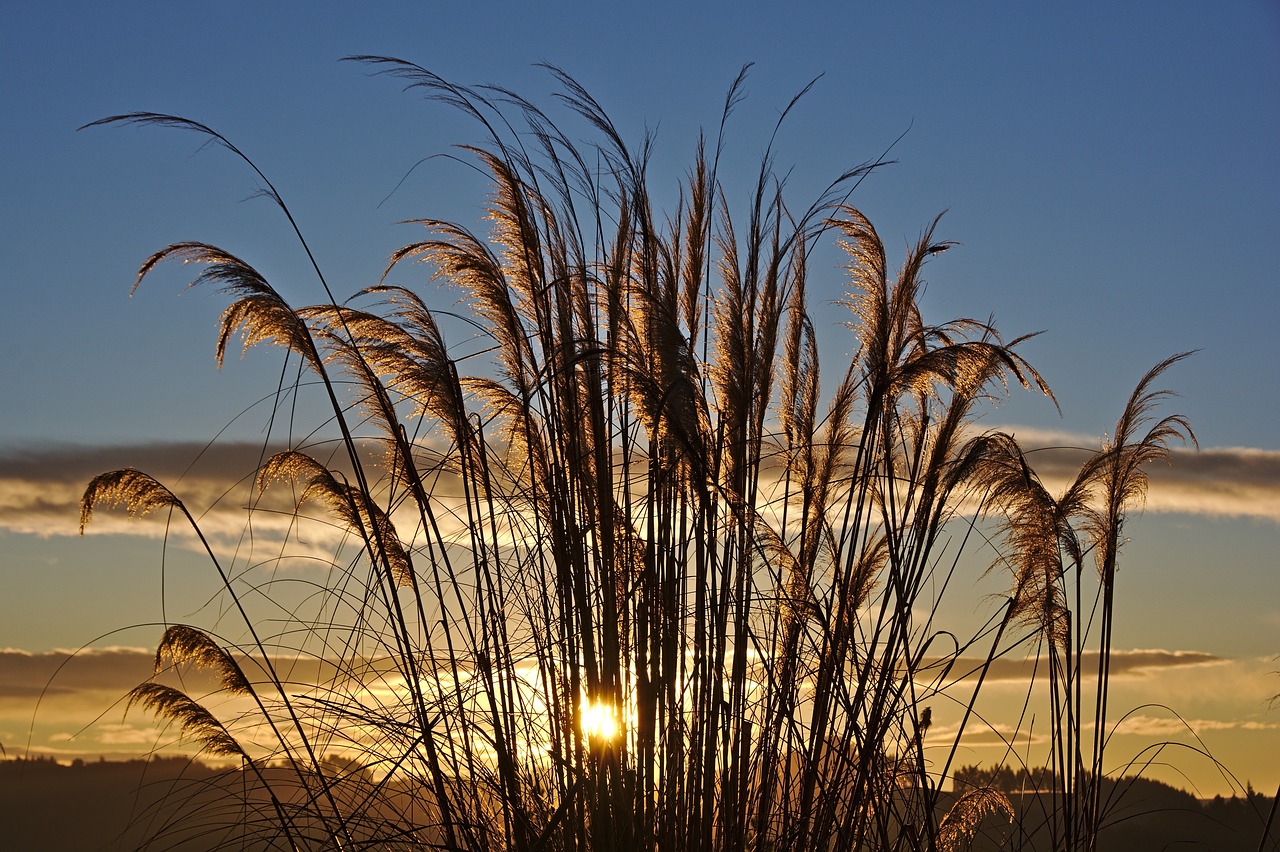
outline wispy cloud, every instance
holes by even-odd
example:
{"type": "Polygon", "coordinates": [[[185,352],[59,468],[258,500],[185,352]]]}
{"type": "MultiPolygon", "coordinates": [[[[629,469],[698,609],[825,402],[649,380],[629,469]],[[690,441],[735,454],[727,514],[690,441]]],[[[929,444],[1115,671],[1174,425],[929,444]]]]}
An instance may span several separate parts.
{"type": "MultiPolygon", "coordinates": [[[[282,448],[243,443],[214,444],[176,443],[151,445],[86,446],[62,445],[0,451],[0,531],[49,537],[79,535],[80,501],[91,478],[101,473],[126,467],[141,469],[171,490],[196,517],[201,532],[222,552],[243,551],[245,545],[277,548],[289,539],[291,555],[329,559],[349,535],[315,506],[298,507],[300,489],[282,481],[260,493],[253,478],[262,461],[282,448]]],[[[198,545],[185,520],[160,512],[142,519],[131,519],[126,512],[99,506],[88,529],[90,534],[121,534],[153,538],[172,537],[180,544],[198,545]]],[[[464,527],[464,522],[450,520],[450,501],[456,501],[455,481],[444,476],[434,493],[440,501],[436,511],[446,532],[464,527]]],[[[344,466],[335,445],[320,444],[306,451],[341,474],[344,466]]],[[[369,445],[367,472],[380,471],[378,447],[369,445]]]]}
{"type": "MultiPolygon", "coordinates": [[[[206,446],[189,443],[97,447],[62,445],[11,449],[0,456],[0,526],[10,531],[47,536],[74,535],[79,531],[80,499],[91,478],[103,472],[130,466],[149,473],[175,492],[194,511],[202,513],[216,524],[223,512],[240,516],[236,526],[243,527],[243,506],[252,493],[251,476],[263,451],[261,446],[238,444],[206,446]]],[[[125,528],[108,512],[94,522],[108,532],[126,530],[135,535],[162,535],[164,523],[132,524],[125,528]]]]}
{"type": "MultiPolygon", "coordinates": [[[[0,649],[0,703],[28,702],[40,695],[56,700],[74,696],[107,692],[120,696],[153,674],[155,652],[144,648],[112,647],[75,651],[57,650],[35,653],[17,649],[0,649]]],[[[283,679],[300,688],[357,679],[370,688],[401,680],[392,658],[380,656],[369,660],[344,663],[303,655],[273,658],[272,664],[283,679]]],[[[1111,679],[1121,681],[1158,677],[1171,670],[1185,670],[1193,668],[1229,668],[1241,662],[1198,651],[1146,649],[1114,650],[1111,665],[1111,679]]],[[[1047,669],[1047,662],[1033,657],[1021,659],[1003,658],[993,662],[986,681],[1027,683],[1037,669],[1042,675],[1047,669]]],[[[267,682],[260,661],[239,654],[235,655],[252,682],[267,682]]],[[[960,658],[952,668],[949,680],[976,670],[982,661],[975,658],[960,658]]],[[[1087,654],[1082,664],[1086,675],[1097,666],[1096,654],[1087,654]]]]}
{"type": "MultiPolygon", "coordinates": [[[[1254,733],[1280,730],[1280,722],[1247,718],[1239,719],[1182,718],[1175,716],[1159,716],[1135,714],[1126,716],[1108,727],[1109,733],[1115,736],[1133,736],[1169,741],[1185,737],[1194,738],[1217,732],[1243,732],[1254,733]]],[[[970,720],[964,732],[963,740],[966,747],[997,746],[1005,747],[1014,744],[1020,747],[1047,745],[1050,741],[1048,730],[1019,729],[1010,724],[976,720],[970,720]]],[[[935,741],[947,743],[953,740],[959,729],[958,723],[936,725],[931,730],[935,741]]],[[[1093,722],[1087,722],[1082,725],[1084,731],[1091,732],[1096,728],[1093,722]]]]}
{"type": "Polygon", "coordinates": [[[1114,733],[1120,735],[1132,735],[1154,737],[1172,737],[1190,733],[1199,734],[1211,731],[1265,731],[1280,730],[1280,722],[1254,719],[1225,720],[1219,719],[1184,719],[1177,717],[1165,717],[1146,715],[1129,715],[1122,720],[1114,727],[1114,733]]]}
{"type": "MultiPolygon", "coordinates": [[[[1150,512],[1249,518],[1280,523],[1280,451],[1239,447],[1193,449],[1174,448],[1170,465],[1155,465],[1148,469],[1150,484],[1144,509],[1150,512]]],[[[1098,446],[1098,439],[1070,433],[1021,427],[1004,427],[1017,436],[1029,453],[1028,457],[1037,473],[1052,491],[1061,489],[1074,477],[1086,455],[1098,446]]]]}
{"type": "Polygon", "coordinates": [[[145,725],[141,726],[124,723],[104,723],[98,724],[98,741],[105,745],[121,747],[128,746],[137,746],[150,747],[159,741],[165,732],[165,727],[160,725],[145,725]]]}
{"type": "MultiPolygon", "coordinates": [[[[246,533],[246,506],[253,502],[261,510],[254,513],[254,534],[262,542],[279,543],[296,527],[288,488],[282,488],[262,503],[251,478],[265,452],[261,445],[245,443],[213,444],[175,443],[167,444],[99,446],[48,445],[0,451],[0,530],[45,536],[78,535],[80,497],[90,479],[101,472],[128,466],[148,472],[174,491],[198,516],[203,532],[224,544],[234,544],[246,533]]],[[[1152,467],[1145,509],[1149,512],[1249,518],[1280,524],[1280,451],[1250,448],[1213,448],[1201,450],[1175,449],[1172,465],[1152,467]]],[[[1075,475],[1089,447],[1097,447],[1097,438],[1021,427],[1008,427],[1025,445],[1034,468],[1051,490],[1062,488],[1075,475]]],[[[169,533],[162,518],[133,523],[124,513],[96,512],[92,532],[158,537],[169,533]]],[[[318,546],[329,552],[339,536],[331,531],[318,546]]],[[[442,497],[453,497],[454,482],[442,482],[442,497]]],[[[314,452],[321,458],[333,448],[324,445],[314,452]]]]}
{"type": "MultiPolygon", "coordinates": [[[[154,674],[155,650],[130,647],[110,647],[34,652],[17,649],[0,649],[0,705],[31,704],[41,696],[50,701],[73,701],[89,695],[100,704],[103,692],[118,698],[154,674]]],[[[321,684],[333,689],[356,681],[366,689],[384,689],[390,686],[402,687],[404,681],[393,657],[386,656],[343,662],[314,656],[280,654],[270,660],[277,676],[291,689],[304,689],[321,684]]],[[[270,681],[260,659],[237,653],[235,658],[251,683],[267,685],[270,681]]],[[[189,670],[184,675],[185,689],[216,689],[213,679],[189,670]]]]}
{"type": "MultiPolygon", "coordinates": [[[[1110,665],[1110,677],[1116,679],[1150,677],[1166,669],[1223,665],[1229,663],[1228,659],[1204,652],[1195,651],[1150,649],[1113,650],[1110,665]]],[[[1026,683],[1035,675],[1048,676],[1048,659],[1034,657],[1018,658],[1006,656],[993,661],[987,675],[988,682],[1011,681],[1026,683]]],[[[951,668],[951,677],[962,676],[972,677],[986,662],[980,658],[959,658],[951,668]]],[[[1086,677],[1096,676],[1099,660],[1096,652],[1087,652],[1081,657],[1080,666],[1086,677]]]]}
{"type": "Polygon", "coordinates": [[[10,699],[28,701],[41,695],[53,698],[80,693],[108,691],[122,693],[148,677],[153,671],[154,652],[143,648],[112,647],[77,651],[57,650],[35,653],[17,649],[0,649],[0,702],[10,699]]]}
{"type": "MultiPolygon", "coordinates": [[[[154,676],[154,650],[134,647],[110,647],[36,652],[17,649],[0,649],[0,743],[9,753],[49,753],[65,757],[87,757],[100,754],[119,756],[146,751],[163,741],[179,738],[179,729],[136,707],[126,715],[127,694],[136,686],[154,676]]],[[[336,666],[307,658],[297,661],[276,661],[289,684],[304,690],[309,686],[334,677],[336,666]]],[[[183,688],[200,701],[217,689],[213,679],[204,674],[187,670],[180,679],[170,673],[160,676],[161,681],[183,688]]],[[[231,699],[221,695],[209,708],[233,716],[242,709],[231,699]]],[[[242,657],[238,658],[252,680],[261,674],[259,669],[242,657]]]]}

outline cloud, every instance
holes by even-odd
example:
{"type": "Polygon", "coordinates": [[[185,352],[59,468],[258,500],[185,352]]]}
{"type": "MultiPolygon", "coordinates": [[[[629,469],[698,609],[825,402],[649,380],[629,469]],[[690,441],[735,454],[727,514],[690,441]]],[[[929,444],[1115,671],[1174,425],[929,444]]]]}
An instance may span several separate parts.
{"type": "Polygon", "coordinates": [[[164,732],[164,727],[157,725],[139,726],[123,723],[100,723],[97,727],[97,741],[105,745],[120,746],[132,745],[137,746],[151,746],[159,741],[164,732]]]}
{"type": "MultiPolygon", "coordinates": [[[[201,531],[221,555],[236,552],[243,556],[248,546],[277,556],[287,541],[290,555],[332,562],[339,547],[354,538],[319,507],[310,502],[298,508],[300,489],[292,483],[276,482],[264,492],[258,491],[253,477],[261,462],[284,447],[232,442],[210,445],[191,443],[102,446],[50,445],[0,452],[0,531],[49,537],[79,535],[80,500],[93,476],[128,466],[142,470],[170,489],[195,517],[201,531]]],[[[180,546],[203,549],[184,517],[161,510],[139,519],[118,507],[98,506],[86,534],[110,534],[172,539],[180,546]]],[[[465,528],[463,520],[449,518],[459,492],[453,479],[442,475],[432,493],[438,498],[436,511],[445,535],[465,528]]],[[[321,443],[303,450],[346,477],[340,445],[321,443]]],[[[363,449],[375,489],[383,471],[379,446],[370,442],[363,449]]]]}
{"type": "MultiPolygon", "coordinates": [[[[74,650],[57,650],[35,653],[17,649],[0,649],[0,704],[17,702],[29,705],[42,694],[47,701],[74,701],[86,695],[99,702],[106,693],[114,700],[154,675],[155,650],[129,647],[74,650]]],[[[271,658],[275,670],[288,689],[304,689],[319,685],[335,689],[358,678],[366,689],[395,689],[404,684],[395,659],[387,656],[343,662],[309,656],[281,656],[271,658]]],[[[237,652],[235,659],[251,682],[265,684],[270,680],[261,663],[237,652]]],[[[193,695],[216,688],[213,679],[187,669],[184,674],[185,686],[193,695]]]]}
{"type": "MultiPolygon", "coordinates": [[[[1020,748],[1047,745],[1050,741],[1050,737],[1046,729],[1020,729],[1011,724],[971,718],[965,728],[962,740],[965,747],[999,746],[1003,748],[1016,744],[1020,748]]],[[[959,725],[957,721],[946,724],[936,724],[930,728],[930,738],[933,743],[945,743],[949,748],[959,731],[959,725]]]]}
{"type": "MultiPolygon", "coordinates": [[[[153,674],[155,651],[141,648],[115,647],[71,652],[60,650],[36,653],[13,649],[0,649],[0,703],[17,701],[29,704],[34,697],[43,693],[47,700],[67,701],[90,694],[97,702],[105,692],[117,699],[153,674]]],[[[272,661],[281,679],[299,689],[320,685],[337,688],[344,681],[348,690],[356,677],[366,690],[399,689],[404,683],[391,656],[345,663],[305,656],[280,657],[272,661]]],[[[1141,649],[1113,651],[1110,676],[1120,681],[1154,677],[1168,670],[1198,667],[1230,667],[1238,662],[1203,652],[1141,649]]],[[[1026,682],[1038,665],[1042,677],[1047,671],[1047,662],[1033,658],[1019,659],[1004,658],[994,661],[986,682],[1026,682]]],[[[237,654],[237,660],[251,681],[264,683],[268,680],[260,664],[249,657],[237,654]]],[[[960,658],[952,669],[949,681],[963,673],[971,673],[983,662],[976,658],[960,658]]],[[[1097,654],[1087,654],[1083,662],[1086,673],[1097,668],[1097,654]]],[[[188,672],[186,685],[195,693],[200,691],[202,684],[188,672]]]]}
{"type": "MultiPolygon", "coordinates": [[[[1280,523],[1280,451],[1239,447],[1194,449],[1174,447],[1170,465],[1152,465],[1148,470],[1150,483],[1144,510],[1151,512],[1246,518],[1280,523]]],[[[1098,440],[1070,433],[1019,427],[1003,427],[1015,435],[1027,450],[1030,463],[1052,492],[1058,493],[1075,477],[1082,462],[1098,445],[1098,440]]]]}
{"type": "MultiPolygon", "coordinates": [[[[234,444],[206,446],[196,444],[176,443],[157,445],[88,447],[67,445],[32,447],[0,454],[0,523],[8,531],[48,536],[79,534],[80,500],[91,478],[103,472],[126,467],[138,468],[157,478],[195,512],[204,512],[216,524],[227,511],[242,516],[244,503],[252,496],[251,476],[263,451],[261,446],[234,444]]],[[[94,517],[94,528],[145,536],[163,536],[166,524],[162,520],[128,524],[124,513],[104,512],[94,517]]],[[[237,526],[243,527],[243,516],[237,526]]]]}
{"type": "MultiPolygon", "coordinates": [[[[55,445],[31,446],[0,452],[0,531],[47,536],[78,535],[80,498],[92,476],[126,466],[142,469],[167,485],[196,516],[203,532],[222,549],[244,545],[250,505],[254,505],[252,532],[254,544],[278,546],[297,533],[294,494],[286,485],[270,489],[264,500],[254,487],[252,475],[261,460],[282,447],[264,447],[260,444],[232,442],[208,445],[193,443],[99,446],[55,445]]],[[[1280,524],[1280,451],[1249,448],[1215,448],[1199,450],[1174,449],[1172,464],[1152,466],[1145,510],[1149,512],[1247,518],[1280,524]]],[[[1029,451],[1028,459],[1051,491],[1060,491],[1075,475],[1096,440],[1073,434],[1016,426],[1003,428],[1014,433],[1029,451]]],[[[95,534],[124,534],[157,538],[168,535],[191,547],[197,546],[184,521],[168,524],[163,514],[136,521],[120,510],[96,512],[90,530],[95,534]]],[[[340,530],[311,523],[304,528],[302,556],[330,557],[343,537],[340,530]]],[[[456,482],[446,477],[433,490],[446,508],[457,494],[456,482]]],[[[324,442],[308,451],[326,461],[339,447],[324,442]]],[[[380,452],[370,445],[369,456],[375,465],[380,452]]],[[[449,527],[462,527],[462,521],[447,522],[449,527]]]]}
{"type": "Polygon", "coordinates": [[[59,650],[37,653],[13,649],[0,649],[0,702],[9,699],[30,700],[43,694],[47,697],[63,697],[80,693],[110,691],[122,694],[151,675],[155,652],[139,648],[115,647],[74,652],[59,650]]]}
{"type": "Polygon", "coordinates": [[[1115,725],[1114,733],[1121,735],[1134,735],[1152,737],[1174,737],[1189,733],[1200,734],[1211,731],[1269,731],[1280,730],[1280,722],[1251,719],[1228,720],[1216,719],[1184,719],[1176,717],[1161,717],[1145,715],[1132,715],[1126,717],[1115,725]]]}
{"type": "MultiPolygon", "coordinates": [[[[1175,741],[1185,737],[1194,739],[1207,734],[1218,732],[1264,733],[1280,730],[1280,722],[1245,718],[1231,719],[1182,718],[1175,716],[1158,716],[1133,714],[1111,724],[1107,730],[1114,736],[1134,736],[1169,741],[1175,741]]],[[[964,730],[963,743],[968,747],[995,746],[1008,746],[1016,743],[1018,747],[1043,746],[1051,741],[1047,730],[1020,729],[1008,723],[971,719],[964,730]]],[[[958,723],[936,725],[930,730],[934,742],[951,743],[959,729],[958,723]]],[[[1092,721],[1086,721],[1081,728],[1091,734],[1096,726],[1092,721]]]]}
{"type": "MultiPolygon", "coordinates": [[[[1151,677],[1164,669],[1226,665],[1230,660],[1208,653],[1196,651],[1176,651],[1156,649],[1135,649],[1131,650],[1114,650],[1111,655],[1110,674],[1112,679],[1138,678],[1151,677]]],[[[1049,668],[1047,657],[1029,657],[1020,659],[1007,656],[993,661],[986,677],[987,682],[1013,681],[1025,683],[1034,676],[1046,678],[1049,668]]],[[[983,658],[963,657],[957,660],[951,669],[950,679],[960,676],[973,677],[985,663],[983,658]]],[[[1086,677],[1096,677],[1099,660],[1097,652],[1086,652],[1080,662],[1086,677]]]]}
{"type": "MultiPolygon", "coordinates": [[[[169,671],[153,677],[155,651],[142,648],[112,647],[74,651],[57,650],[35,653],[18,649],[0,649],[0,747],[13,754],[49,754],[64,759],[79,757],[87,759],[103,754],[117,758],[144,753],[159,747],[192,747],[179,725],[136,705],[126,712],[127,694],[136,686],[152,678],[183,690],[218,718],[237,725],[237,733],[250,748],[262,731],[253,724],[257,714],[251,699],[222,692],[213,676],[184,665],[181,675],[169,671]]],[[[296,700],[339,697],[397,714],[405,697],[404,680],[393,657],[341,661],[283,654],[271,660],[286,692],[296,700]]],[[[243,654],[234,655],[250,681],[258,684],[269,702],[275,693],[261,665],[243,654]]],[[[343,729],[346,736],[358,736],[362,729],[353,721],[343,729]]]]}

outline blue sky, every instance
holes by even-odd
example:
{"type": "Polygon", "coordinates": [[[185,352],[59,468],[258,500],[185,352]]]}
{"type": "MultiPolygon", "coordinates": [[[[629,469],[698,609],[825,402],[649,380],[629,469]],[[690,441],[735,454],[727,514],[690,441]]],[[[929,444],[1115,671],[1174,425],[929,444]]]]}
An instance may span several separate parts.
{"type": "MultiPolygon", "coordinates": [[[[849,200],[869,215],[890,247],[902,246],[945,209],[938,235],[963,244],[931,265],[926,305],[939,317],[993,315],[1006,335],[1045,330],[1022,351],[1053,386],[1063,411],[1023,393],[983,421],[1097,437],[1113,423],[1137,377],[1172,352],[1201,350],[1167,375],[1204,448],[1258,450],[1207,458],[1202,477],[1155,483],[1148,512],[1132,529],[1127,647],[1206,652],[1253,666],[1280,652],[1280,585],[1273,556],[1280,542],[1280,383],[1277,372],[1280,289],[1273,247],[1280,230],[1280,10],[1271,2],[1122,4],[744,3],[557,4],[536,12],[528,4],[340,3],[25,3],[0,2],[0,243],[6,301],[0,347],[0,473],[9,494],[0,505],[0,565],[11,591],[0,605],[0,646],[35,652],[78,645],[113,627],[157,619],[158,545],[143,535],[73,539],[75,518],[56,514],[79,471],[133,464],[158,442],[199,446],[276,384],[280,359],[259,351],[214,370],[214,325],[224,303],[212,293],[184,292],[181,270],[164,270],[128,299],[135,269],[154,249],[189,238],[218,244],[250,260],[297,304],[323,298],[285,224],[238,161],[179,131],[75,128],[107,115],[138,110],[178,113],[213,126],[255,158],[291,206],[340,298],[376,281],[390,252],[417,235],[403,219],[427,215],[477,224],[485,185],[471,169],[445,157],[414,164],[479,136],[464,120],[339,57],[367,53],[401,56],[463,83],[499,83],[544,103],[553,82],[535,63],[552,62],[580,78],[632,140],[655,131],[654,185],[676,189],[702,127],[713,133],[726,89],[743,63],[753,62],[745,101],[731,119],[723,177],[729,200],[745,198],[779,110],[813,78],[823,75],[782,126],[774,153],[801,207],[843,168],[877,157],[906,130],[890,156],[899,162],[870,176],[849,200]]],[[[839,308],[815,310],[828,365],[843,355],[839,308]]],[[[843,283],[832,251],[823,287],[810,298],[833,303],[843,283]]],[[[1243,695],[1235,713],[1269,725],[1264,696],[1243,695]]],[[[253,440],[263,419],[249,411],[224,437],[253,440]]],[[[1262,789],[1278,780],[1258,763],[1252,779],[1262,789]]],[[[1259,741],[1280,748],[1275,729],[1259,741]]]]}
{"type": "Polygon", "coordinates": [[[856,199],[894,245],[907,241],[944,208],[943,234],[964,244],[938,272],[930,295],[941,313],[993,313],[1007,333],[1047,330],[1028,350],[1061,397],[1065,421],[1044,405],[1014,408],[1018,418],[1093,433],[1109,420],[1137,374],[1173,351],[1203,350],[1175,379],[1198,431],[1212,445],[1271,446],[1280,403],[1264,382],[1278,352],[1271,326],[1278,312],[1270,245],[1280,223],[1278,14],[1266,3],[1237,3],[1212,18],[1194,4],[1036,8],[896,4],[891,12],[837,3],[786,16],[766,4],[681,12],[658,5],[625,17],[592,5],[526,18],[499,4],[485,15],[408,3],[360,14],[331,4],[225,5],[172,15],[163,4],[131,3],[111,8],[61,3],[40,12],[33,3],[5,6],[4,232],[11,317],[25,318],[2,345],[5,396],[33,414],[6,417],[0,438],[85,440],[85,411],[105,412],[91,440],[208,429],[212,416],[195,407],[157,417],[176,374],[212,387],[220,411],[244,395],[238,371],[212,382],[207,351],[191,344],[217,308],[160,286],[123,301],[137,262],[163,243],[198,237],[271,262],[283,274],[298,274],[298,300],[313,298],[283,222],[263,201],[242,202],[256,187],[241,165],[182,134],[73,128],[107,114],[136,110],[178,112],[215,126],[257,158],[294,207],[332,277],[356,290],[380,270],[383,256],[413,233],[392,223],[411,216],[448,215],[474,222],[480,187],[464,167],[437,160],[418,169],[389,203],[377,206],[415,161],[477,136],[459,119],[337,59],[356,52],[401,55],[463,82],[495,82],[542,98],[553,86],[533,62],[552,61],[580,77],[634,139],[648,126],[659,134],[655,173],[678,179],[700,126],[714,126],[726,88],[743,62],[755,62],[746,100],[730,127],[731,180],[746,186],[778,110],[814,76],[824,75],[782,130],[778,164],[794,164],[793,195],[806,199],[841,167],[874,157],[910,126],[892,155],[900,162],[863,184],[856,199]],[[130,378],[137,407],[120,411],[110,397],[130,378]],[[144,328],[163,360],[137,353],[144,328]],[[31,383],[35,371],[58,379],[31,383]]]}

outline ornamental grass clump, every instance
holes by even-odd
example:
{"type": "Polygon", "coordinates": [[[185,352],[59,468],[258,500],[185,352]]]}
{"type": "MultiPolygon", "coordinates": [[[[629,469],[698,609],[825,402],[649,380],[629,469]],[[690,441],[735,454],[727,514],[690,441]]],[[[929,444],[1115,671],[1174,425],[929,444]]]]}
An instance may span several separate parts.
{"type": "MultiPolygon", "coordinates": [[[[1052,836],[1056,848],[1093,848],[1105,809],[1096,785],[1103,771],[1116,566],[1126,510],[1143,495],[1145,468],[1191,432],[1179,416],[1152,421],[1164,361],[1142,379],[1109,442],[1091,455],[1063,496],[1048,492],[1011,435],[976,428],[975,411],[1013,385],[1052,397],[1043,379],[989,321],[927,319],[921,305],[924,265],[950,247],[932,222],[894,270],[873,224],[847,199],[877,161],[842,173],[805,209],[788,205],[767,151],[746,202],[724,193],[717,172],[726,119],[742,95],[743,75],[731,86],[715,140],[699,140],[673,211],[654,210],[649,179],[650,138],[632,148],[584,87],[554,68],[561,106],[587,124],[595,141],[576,143],[544,109],[503,88],[466,88],[396,58],[355,58],[476,119],[488,142],[467,149],[491,179],[487,234],[435,219],[416,220],[422,238],[393,254],[380,282],[339,303],[316,265],[323,302],[295,308],[248,262],[214,245],[186,241],[155,252],[137,278],[172,259],[199,265],[194,284],[218,286],[230,299],[216,340],[219,361],[233,341],[276,345],[329,404],[332,421],[305,439],[273,431],[254,494],[286,494],[298,529],[338,531],[342,540],[307,607],[284,604],[268,619],[251,612],[272,587],[206,546],[242,633],[173,624],[162,637],[156,668],[201,668],[236,709],[224,720],[178,689],[145,682],[128,700],[171,720],[208,751],[236,759],[253,780],[251,839],[266,848],[619,849],[959,849],[1014,814],[1003,792],[949,788],[952,765],[991,664],[1006,654],[1046,656],[1049,671],[1032,686],[1051,701],[1052,836]],[[833,237],[846,255],[849,363],[823,371],[810,303],[810,252],[833,237]],[[976,630],[943,623],[942,596],[963,594],[986,566],[1008,577],[1007,591],[976,630]],[[459,326],[423,295],[426,278],[440,282],[464,304],[471,335],[450,343],[445,331],[459,326]],[[1002,543],[995,561],[969,545],[975,531],[1002,543]],[[941,740],[931,729],[935,712],[949,720],[941,740]]],[[[178,495],[138,470],[98,476],[83,497],[83,523],[99,505],[122,504],[135,514],[165,509],[200,527],[178,495]]],[[[198,133],[244,160],[293,225],[283,197],[241,150],[208,126],[173,116],[137,112],[94,123],[172,126],[198,133]]]]}

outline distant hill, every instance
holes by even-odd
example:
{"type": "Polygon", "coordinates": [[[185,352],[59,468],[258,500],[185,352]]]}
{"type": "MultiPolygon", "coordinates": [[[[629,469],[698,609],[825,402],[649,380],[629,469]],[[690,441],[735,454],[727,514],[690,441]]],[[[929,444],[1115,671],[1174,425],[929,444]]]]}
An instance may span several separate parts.
{"type": "MultiPolygon", "coordinates": [[[[213,768],[180,756],[148,760],[80,762],[67,766],[45,758],[0,761],[0,846],[6,849],[75,852],[135,850],[154,839],[153,848],[202,852],[230,848],[250,850],[286,848],[279,836],[269,837],[273,820],[267,797],[247,772],[213,768]]],[[[1108,823],[1102,837],[1101,852],[1144,852],[1169,849],[1257,852],[1272,799],[1251,791],[1244,797],[1203,801],[1165,784],[1144,778],[1104,782],[1103,798],[1110,802],[1108,823]]],[[[1024,792],[1030,779],[994,770],[961,769],[962,782],[991,785],[1008,794],[1020,816],[1014,828],[998,817],[988,818],[972,848],[976,852],[1001,849],[1046,850],[1051,846],[1042,825],[1045,804],[1038,795],[1024,792]]],[[[1280,852],[1280,831],[1274,830],[1263,852],[1280,852]]],[[[355,788],[366,781],[358,775],[347,780],[355,788]]],[[[284,770],[270,770],[267,777],[286,778],[284,770]]]]}
{"type": "MultiPolygon", "coordinates": [[[[213,768],[183,756],[142,760],[82,762],[64,766],[46,758],[0,761],[0,850],[22,852],[131,852],[142,848],[188,852],[283,850],[291,847],[279,828],[278,807],[291,814],[291,827],[301,848],[322,848],[326,834],[310,816],[299,816],[299,807],[306,797],[292,771],[278,767],[260,770],[278,799],[275,803],[256,775],[236,769],[213,768]]],[[[387,836],[397,825],[385,815],[414,807],[413,798],[393,788],[374,785],[363,771],[335,761],[325,761],[341,780],[332,782],[325,794],[341,803],[345,810],[362,814],[344,826],[359,847],[386,848],[387,836]]]]}
{"type": "Polygon", "coordinates": [[[212,817],[236,805],[227,785],[233,780],[228,773],[185,758],[165,757],[145,760],[81,762],[68,766],[46,759],[0,761],[0,823],[3,827],[3,847],[15,850],[86,850],[136,850],[152,837],[160,838],[156,849],[217,850],[237,840],[224,831],[211,831],[212,817]]]}
{"type": "MultiPolygon", "coordinates": [[[[1185,791],[1149,778],[1103,779],[1101,797],[1106,815],[1099,845],[1100,852],[1146,852],[1150,850],[1208,850],[1220,852],[1280,852],[1280,826],[1273,825],[1268,843],[1260,846],[1274,800],[1249,789],[1245,796],[1202,800],[1185,791]]],[[[1047,778],[1013,772],[1004,766],[985,770],[965,766],[955,773],[960,785],[990,786],[1008,795],[1017,815],[1016,829],[990,819],[986,838],[974,844],[974,851],[1000,849],[1047,850],[1052,848],[1045,822],[1049,796],[1028,791],[1047,788],[1047,778]]]]}

